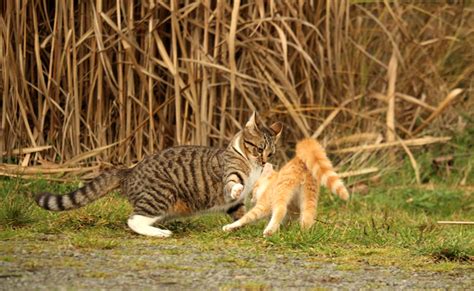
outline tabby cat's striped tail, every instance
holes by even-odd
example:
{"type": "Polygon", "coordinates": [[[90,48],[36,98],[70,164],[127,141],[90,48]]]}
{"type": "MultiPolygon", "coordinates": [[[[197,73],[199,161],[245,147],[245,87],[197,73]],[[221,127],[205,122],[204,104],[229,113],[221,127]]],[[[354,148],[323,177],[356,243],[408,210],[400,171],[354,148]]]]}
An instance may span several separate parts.
{"type": "Polygon", "coordinates": [[[328,158],[323,147],[314,139],[307,138],[298,142],[296,146],[296,156],[301,159],[312,173],[313,177],[319,181],[323,185],[330,189],[332,193],[338,195],[342,200],[349,200],[349,193],[339,176],[334,170],[332,163],[328,158]]]}
{"type": "Polygon", "coordinates": [[[37,194],[35,198],[36,203],[42,208],[53,211],[62,211],[75,209],[88,204],[94,201],[120,186],[120,182],[126,170],[114,169],[100,175],[84,186],[74,191],[64,195],[60,195],[48,193],[37,194]]]}

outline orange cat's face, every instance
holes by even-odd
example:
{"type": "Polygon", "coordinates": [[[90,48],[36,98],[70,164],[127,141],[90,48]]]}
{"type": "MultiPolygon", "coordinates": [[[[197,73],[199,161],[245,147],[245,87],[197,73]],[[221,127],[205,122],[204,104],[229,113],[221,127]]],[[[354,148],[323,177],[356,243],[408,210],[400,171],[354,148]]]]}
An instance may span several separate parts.
{"type": "Polygon", "coordinates": [[[278,175],[278,173],[277,172],[273,170],[273,168],[272,164],[268,163],[266,163],[263,168],[261,176],[260,176],[255,185],[253,191],[252,200],[251,198],[252,203],[256,203],[273,183],[276,179],[278,175]]]}

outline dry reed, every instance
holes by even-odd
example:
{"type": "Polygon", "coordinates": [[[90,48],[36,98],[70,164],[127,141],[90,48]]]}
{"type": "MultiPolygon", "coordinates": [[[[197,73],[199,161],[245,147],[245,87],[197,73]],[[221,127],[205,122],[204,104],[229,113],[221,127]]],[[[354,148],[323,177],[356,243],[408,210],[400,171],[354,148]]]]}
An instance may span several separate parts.
{"type": "MultiPolygon", "coordinates": [[[[192,1],[32,1],[3,1],[0,5],[0,54],[1,128],[0,157],[8,157],[22,166],[50,165],[53,160],[61,168],[112,163],[133,164],[148,154],[175,144],[224,145],[254,109],[268,120],[282,120],[286,126],[284,139],[289,148],[302,136],[318,137],[336,153],[352,153],[340,158],[344,167],[356,173],[361,168],[385,168],[383,160],[371,165],[373,152],[364,149],[392,149],[391,145],[402,146],[413,160],[413,156],[407,147],[414,141],[434,141],[423,137],[427,130],[432,136],[439,126],[453,121],[457,116],[447,111],[462,101],[462,96],[472,95],[472,82],[474,75],[474,7],[470,2],[456,1],[452,4],[425,4],[421,2],[389,1],[192,1]],[[342,148],[345,136],[353,136],[351,147],[342,148]]],[[[283,145],[279,153],[281,160],[288,157],[283,145]]],[[[25,173],[36,173],[35,167],[25,173]]]]}

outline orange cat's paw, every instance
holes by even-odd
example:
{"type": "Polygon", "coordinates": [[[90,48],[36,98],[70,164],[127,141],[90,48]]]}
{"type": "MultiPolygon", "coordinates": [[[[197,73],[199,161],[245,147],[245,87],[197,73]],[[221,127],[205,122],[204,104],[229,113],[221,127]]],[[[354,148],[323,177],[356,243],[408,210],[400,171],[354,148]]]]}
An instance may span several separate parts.
{"type": "Polygon", "coordinates": [[[309,220],[311,221],[301,221],[300,226],[301,224],[301,229],[305,230],[309,230],[313,225],[314,224],[314,220],[309,220]]]}
{"type": "Polygon", "coordinates": [[[240,198],[240,196],[243,190],[244,186],[241,184],[236,184],[232,186],[231,193],[231,197],[232,199],[236,199],[240,198]]]}
{"type": "Polygon", "coordinates": [[[345,201],[348,201],[349,199],[349,192],[348,194],[347,190],[345,191],[340,191],[340,193],[339,194],[341,199],[345,201]]]}
{"type": "Polygon", "coordinates": [[[263,236],[265,237],[269,237],[269,236],[273,235],[273,232],[268,230],[266,230],[263,232],[263,236]]]}
{"type": "Polygon", "coordinates": [[[315,222],[314,214],[312,213],[304,213],[300,218],[300,223],[301,229],[306,230],[310,229],[314,224],[315,222]]]}
{"type": "Polygon", "coordinates": [[[278,228],[267,227],[264,231],[263,233],[264,237],[268,237],[273,235],[278,229],[278,228]]]}
{"type": "Polygon", "coordinates": [[[234,222],[235,223],[228,224],[222,227],[222,230],[228,232],[232,231],[233,230],[234,230],[240,226],[238,224],[234,222]]]}

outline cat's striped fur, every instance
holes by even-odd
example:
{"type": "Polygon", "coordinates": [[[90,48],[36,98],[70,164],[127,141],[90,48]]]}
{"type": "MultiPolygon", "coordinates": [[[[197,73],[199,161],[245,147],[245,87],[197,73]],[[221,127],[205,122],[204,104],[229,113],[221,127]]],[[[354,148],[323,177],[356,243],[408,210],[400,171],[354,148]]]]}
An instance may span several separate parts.
{"type": "Polygon", "coordinates": [[[278,230],[281,223],[287,214],[287,212],[294,213],[299,213],[300,219],[300,224],[303,229],[307,229],[313,225],[315,220],[319,193],[319,185],[322,184],[328,187],[343,200],[349,199],[349,194],[343,183],[335,172],[330,161],[327,157],[323,148],[315,139],[305,139],[297,143],[296,150],[296,156],[282,167],[280,171],[273,171],[271,164],[266,164],[262,174],[255,186],[252,201],[256,203],[254,207],[240,219],[223,227],[223,231],[229,231],[271,214],[271,219],[264,231],[265,236],[271,235],[278,230]]]}
{"type": "Polygon", "coordinates": [[[275,151],[275,145],[282,130],[282,124],[278,122],[267,127],[262,124],[254,113],[241,132],[236,134],[227,148],[213,148],[201,146],[178,146],[169,148],[151,156],[147,157],[132,169],[116,169],[102,174],[83,187],[66,195],[60,195],[45,193],[37,195],[36,200],[38,205],[48,210],[59,211],[74,209],[85,205],[105,195],[114,189],[121,188],[122,194],[126,196],[133,206],[133,213],[128,221],[129,227],[139,234],[162,237],[171,235],[170,231],[151,226],[156,222],[170,217],[188,215],[203,211],[226,211],[232,215],[237,213],[241,214],[242,200],[258,178],[261,172],[261,168],[275,151]]]}

